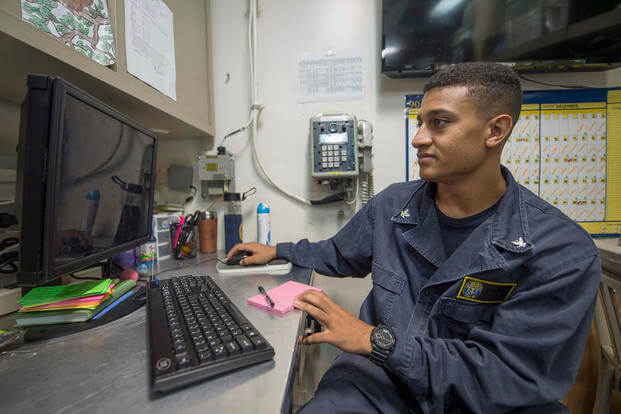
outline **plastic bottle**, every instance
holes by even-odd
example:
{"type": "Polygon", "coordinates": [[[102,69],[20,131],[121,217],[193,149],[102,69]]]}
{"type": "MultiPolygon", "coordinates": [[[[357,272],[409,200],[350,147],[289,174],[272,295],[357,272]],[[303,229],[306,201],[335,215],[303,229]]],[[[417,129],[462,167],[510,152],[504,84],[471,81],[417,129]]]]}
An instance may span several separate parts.
{"type": "Polygon", "coordinates": [[[100,191],[96,189],[87,192],[84,213],[82,219],[81,226],[81,230],[87,234],[87,235],[91,235],[97,213],[99,203],[100,199],[100,191]]]}
{"type": "Polygon", "coordinates": [[[270,245],[271,241],[270,222],[270,210],[269,206],[265,203],[259,203],[257,209],[257,241],[259,244],[270,245]]]}
{"type": "Polygon", "coordinates": [[[226,212],[224,217],[225,231],[225,251],[227,252],[236,244],[242,242],[242,226],[241,203],[241,197],[240,193],[224,193],[224,201],[226,205],[226,212]]]}
{"type": "Polygon", "coordinates": [[[157,244],[155,238],[156,225],[155,218],[152,218],[152,224],[153,228],[151,238],[150,240],[134,249],[135,260],[136,264],[136,271],[141,275],[148,275],[153,272],[153,268],[157,262],[158,254],[157,244]]]}

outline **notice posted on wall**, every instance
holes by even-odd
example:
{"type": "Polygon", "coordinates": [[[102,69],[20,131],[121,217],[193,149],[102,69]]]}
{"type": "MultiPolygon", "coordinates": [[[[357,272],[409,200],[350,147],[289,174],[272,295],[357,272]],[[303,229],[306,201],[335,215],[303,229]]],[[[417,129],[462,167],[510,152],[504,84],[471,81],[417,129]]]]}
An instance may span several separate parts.
{"type": "Polygon", "coordinates": [[[299,103],[339,101],[348,100],[360,100],[364,98],[364,64],[362,51],[353,51],[337,53],[331,51],[327,53],[298,53],[299,103]]]}
{"type": "Polygon", "coordinates": [[[127,0],[124,2],[125,8],[125,27],[127,58],[127,71],[138,78],[175,100],[176,100],[176,76],[174,38],[173,15],[170,9],[160,0],[127,0]]]}

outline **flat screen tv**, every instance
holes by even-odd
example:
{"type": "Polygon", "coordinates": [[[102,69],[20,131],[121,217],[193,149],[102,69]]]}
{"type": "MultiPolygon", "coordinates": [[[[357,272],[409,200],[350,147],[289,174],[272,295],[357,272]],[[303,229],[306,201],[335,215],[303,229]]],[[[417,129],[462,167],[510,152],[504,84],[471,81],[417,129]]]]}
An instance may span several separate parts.
{"type": "Polygon", "coordinates": [[[621,65],[621,0],[598,0],[594,1],[572,0],[382,0],[382,72],[390,77],[406,77],[427,76],[447,65],[470,61],[490,61],[506,63],[521,72],[581,71],[607,70],[621,65]]]}
{"type": "Polygon", "coordinates": [[[157,146],[157,135],[117,111],[62,79],[30,74],[28,78],[28,94],[22,106],[19,141],[16,195],[17,209],[20,222],[20,239],[18,283],[23,286],[34,286],[46,283],[60,276],[90,265],[146,242],[150,238],[152,229],[153,185],[157,146]]]}

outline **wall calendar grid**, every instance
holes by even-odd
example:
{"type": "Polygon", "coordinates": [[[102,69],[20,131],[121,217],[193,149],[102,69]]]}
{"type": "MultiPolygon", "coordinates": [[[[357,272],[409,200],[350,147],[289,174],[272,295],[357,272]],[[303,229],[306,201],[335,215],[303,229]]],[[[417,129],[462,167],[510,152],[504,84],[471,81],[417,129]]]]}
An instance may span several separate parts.
{"type": "MultiPolygon", "coordinates": [[[[621,88],[593,88],[562,90],[524,91],[522,110],[518,121],[506,143],[500,160],[512,173],[518,182],[568,215],[594,236],[612,236],[621,234],[621,88]]],[[[420,108],[423,95],[406,95],[405,101],[406,155],[406,181],[419,178],[416,151],[410,144],[417,130],[416,116],[420,108]]]]}

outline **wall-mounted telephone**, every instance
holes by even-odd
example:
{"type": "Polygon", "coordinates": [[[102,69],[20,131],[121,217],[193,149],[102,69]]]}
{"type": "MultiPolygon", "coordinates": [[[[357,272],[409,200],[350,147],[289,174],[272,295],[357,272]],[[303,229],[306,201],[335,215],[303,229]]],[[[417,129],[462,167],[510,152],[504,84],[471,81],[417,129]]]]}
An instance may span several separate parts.
{"type": "Polygon", "coordinates": [[[311,161],[311,176],[318,178],[333,178],[357,176],[359,174],[358,167],[358,156],[356,124],[356,116],[348,115],[318,115],[310,119],[311,161]]]}
{"type": "Polygon", "coordinates": [[[310,129],[311,173],[312,177],[321,179],[324,183],[328,182],[333,190],[340,189],[340,193],[334,194],[322,200],[311,200],[311,204],[325,204],[333,202],[345,201],[349,204],[355,203],[356,199],[359,195],[362,206],[373,196],[372,153],[372,142],[373,136],[371,123],[364,120],[357,121],[355,115],[339,114],[324,115],[320,114],[310,119],[310,129]]]}

